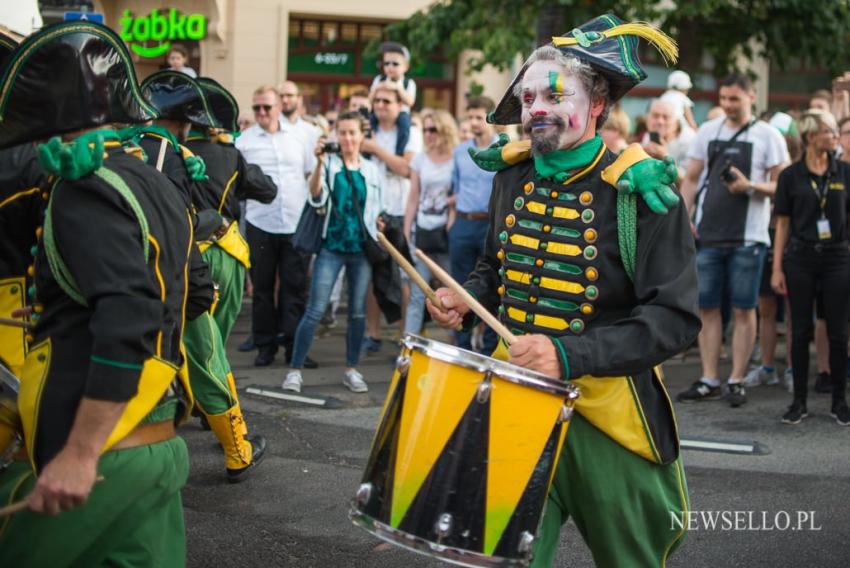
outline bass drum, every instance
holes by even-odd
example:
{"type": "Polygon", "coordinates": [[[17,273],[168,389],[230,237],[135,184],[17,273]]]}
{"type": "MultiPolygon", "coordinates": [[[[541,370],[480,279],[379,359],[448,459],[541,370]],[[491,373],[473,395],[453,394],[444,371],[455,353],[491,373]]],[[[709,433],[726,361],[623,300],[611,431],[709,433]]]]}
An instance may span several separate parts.
{"type": "Polygon", "coordinates": [[[527,566],[531,559],[535,535],[564,441],[578,391],[575,387],[513,365],[435,341],[409,335],[403,339],[403,346],[388,392],[363,478],[349,513],[355,523],[383,540],[450,563],[466,566],[527,566]]]}

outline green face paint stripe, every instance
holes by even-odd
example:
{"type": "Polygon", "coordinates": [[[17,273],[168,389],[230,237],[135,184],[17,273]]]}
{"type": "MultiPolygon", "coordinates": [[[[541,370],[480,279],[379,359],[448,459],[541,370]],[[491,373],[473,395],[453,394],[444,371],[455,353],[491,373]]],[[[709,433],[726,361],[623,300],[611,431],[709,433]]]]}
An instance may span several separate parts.
{"type": "Polygon", "coordinates": [[[511,261],[521,264],[534,265],[534,257],[518,253],[507,253],[506,258],[511,261]]]}
{"type": "Polygon", "coordinates": [[[56,29],[46,35],[34,38],[31,36],[22,42],[23,55],[7,68],[0,81],[0,120],[0,124],[8,102],[8,95],[20,69],[26,61],[30,58],[40,45],[53,38],[64,33],[78,31],[84,31],[97,36],[109,43],[116,49],[124,54],[123,63],[131,80],[131,88],[137,102],[154,118],[159,114],[151,105],[146,102],[139,89],[134,67],[132,66],[130,54],[123,42],[116,42],[115,38],[100,29],[89,24],[83,24],[76,22],[57,24],[56,29]]]}
{"type": "Polygon", "coordinates": [[[92,355],[90,358],[93,362],[105,365],[123,369],[136,370],[142,370],[143,365],[126,363],[92,355]]]}

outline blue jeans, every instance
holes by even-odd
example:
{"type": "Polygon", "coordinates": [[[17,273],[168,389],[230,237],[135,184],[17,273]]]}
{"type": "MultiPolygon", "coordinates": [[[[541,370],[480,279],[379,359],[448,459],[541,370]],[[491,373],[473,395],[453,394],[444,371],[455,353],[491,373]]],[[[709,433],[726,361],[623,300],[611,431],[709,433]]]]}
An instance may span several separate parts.
{"type": "Polygon", "coordinates": [[[726,287],[732,307],[740,309],[755,309],[758,302],[758,295],[764,263],[764,257],[766,248],[764,244],[726,247],[701,247],[697,254],[697,263],[699,294],[699,308],[704,309],[715,309],[721,306],[724,291],[726,287]]]}
{"type": "Polygon", "coordinates": [[[322,248],[315,260],[309,297],[304,315],[298,325],[295,335],[291,367],[295,369],[302,368],[309,351],[316,329],[326,310],[338,275],[344,266],[349,289],[348,314],[348,324],[346,338],[346,366],[355,367],[358,363],[365,330],[365,304],[368,285],[371,279],[371,267],[364,253],[344,254],[332,252],[322,248]]]}
{"type": "MultiPolygon", "coordinates": [[[[417,285],[411,285],[411,291],[406,312],[404,329],[405,333],[420,334],[423,326],[425,307],[425,294],[417,285]]],[[[414,256],[414,265],[417,271],[423,278],[426,282],[430,281],[432,275],[429,269],[418,257],[414,256]]],[[[436,254],[429,254],[429,257],[439,264],[442,267],[446,267],[448,259],[446,253],[440,253],[436,254]]]]}
{"type": "MultiPolygon", "coordinates": [[[[474,270],[478,260],[483,255],[488,225],[488,220],[471,220],[458,217],[448,233],[451,271],[452,278],[463,284],[474,270]]],[[[485,354],[490,355],[496,348],[498,341],[498,335],[490,328],[486,326],[483,339],[485,354]]],[[[456,343],[460,348],[471,349],[471,331],[466,331],[455,332],[456,343]]]]}

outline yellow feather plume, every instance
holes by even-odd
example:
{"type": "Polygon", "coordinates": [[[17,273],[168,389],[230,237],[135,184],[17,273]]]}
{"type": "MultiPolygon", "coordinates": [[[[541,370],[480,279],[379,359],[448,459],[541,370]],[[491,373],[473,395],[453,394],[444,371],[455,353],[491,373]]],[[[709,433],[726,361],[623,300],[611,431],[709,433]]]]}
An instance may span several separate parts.
{"type": "MultiPolygon", "coordinates": [[[[646,40],[658,50],[666,64],[675,64],[678,58],[678,47],[676,41],[654,25],[644,22],[633,22],[617,26],[598,33],[606,38],[612,38],[617,36],[632,35],[640,37],[646,40]]],[[[553,45],[557,47],[579,44],[578,40],[572,37],[552,37],[553,45]]]]}

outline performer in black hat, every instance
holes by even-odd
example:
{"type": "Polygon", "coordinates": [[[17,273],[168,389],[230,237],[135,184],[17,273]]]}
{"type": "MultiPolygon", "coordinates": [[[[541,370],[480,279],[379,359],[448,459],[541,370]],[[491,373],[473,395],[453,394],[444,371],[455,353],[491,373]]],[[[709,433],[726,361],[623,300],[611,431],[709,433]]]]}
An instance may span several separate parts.
{"type": "MultiPolygon", "coordinates": [[[[35,231],[40,222],[45,203],[47,176],[39,164],[34,144],[29,142],[0,151],[0,317],[13,320],[12,314],[26,306],[26,291],[33,281],[26,271],[32,260],[31,248],[36,244],[35,231]]],[[[16,375],[20,374],[27,349],[25,328],[0,324],[0,362],[16,375]]],[[[8,57],[19,43],[14,38],[0,33],[0,71],[4,68],[8,57]]]]}
{"type": "MultiPolygon", "coordinates": [[[[197,219],[215,220],[216,232],[196,228],[196,239],[218,287],[218,298],[212,310],[187,324],[184,337],[189,367],[189,375],[196,405],[217,437],[224,451],[227,479],[231,482],[241,481],[264,458],[266,439],[258,435],[249,436],[239,403],[235,382],[226,353],[226,339],[240,307],[244,273],[239,261],[248,262],[248,247],[239,233],[233,217],[227,218],[219,201],[227,198],[235,182],[234,171],[221,172],[229,164],[218,160],[224,156],[212,156],[216,177],[210,181],[203,158],[195,155],[175,138],[185,141],[189,128],[218,129],[220,123],[211,111],[213,107],[198,82],[180,72],[162,71],[147,78],[142,84],[143,95],[162,115],[154,124],[141,129],[138,139],[148,155],[148,164],[157,162],[150,153],[165,147],[167,166],[164,170],[187,189],[191,210],[197,219]],[[197,175],[198,164],[203,166],[203,176],[197,175]],[[218,321],[223,321],[227,333],[223,333],[218,321]],[[238,300],[233,297],[238,288],[238,300]]],[[[272,183],[262,176],[251,178],[258,183],[272,183]]],[[[227,214],[236,215],[231,201],[227,214]]],[[[269,193],[268,186],[257,191],[269,193]]],[[[272,184],[270,199],[276,190],[272,184]]]]}
{"type": "MultiPolygon", "coordinates": [[[[501,347],[512,363],[576,383],[581,389],[535,546],[533,567],[552,566],[562,524],[571,516],[592,552],[597,566],[662,566],[685,534],[680,525],[671,526],[671,514],[686,515],[688,502],[673,410],[663,385],[658,365],[690,344],[699,333],[693,241],[686,212],[669,186],[675,179],[675,165],[648,159],[635,144],[617,158],[604,146],[597,132],[612,104],[646,76],[637,57],[638,37],[649,39],[669,60],[676,57],[675,43],[657,29],[640,23],[624,24],[613,15],[603,15],[534,51],[491,117],[498,124],[521,124],[530,137],[530,160],[505,145],[497,158],[513,165],[496,174],[490,205],[490,224],[485,255],[464,286],[519,336],[508,352],[501,347]]],[[[447,327],[458,325],[469,310],[448,288],[436,291],[451,312],[446,316],[429,304],[432,317],[447,327]]]]}
{"type": "Polygon", "coordinates": [[[6,519],[0,527],[0,565],[17,567],[126,565],[145,566],[182,566],[185,562],[185,540],[180,490],[189,474],[186,444],[174,434],[175,420],[191,402],[178,374],[184,317],[193,318],[210,306],[214,290],[202,263],[187,271],[193,237],[185,206],[172,184],[123,146],[111,124],[139,124],[156,117],[156,111],[142,99],[128,50],[112,30],[89,22],[67,22],[43,29],[25,40],[12,55],[0,82],[0,149],[57,136],[37,148],[42,166],[57,179],[51,189],[34,265],[34,308],[40,314],[23,370],[18,403],[28,459],[0,472],[0,503],[26,499],[30,509],[6,519]]]}

